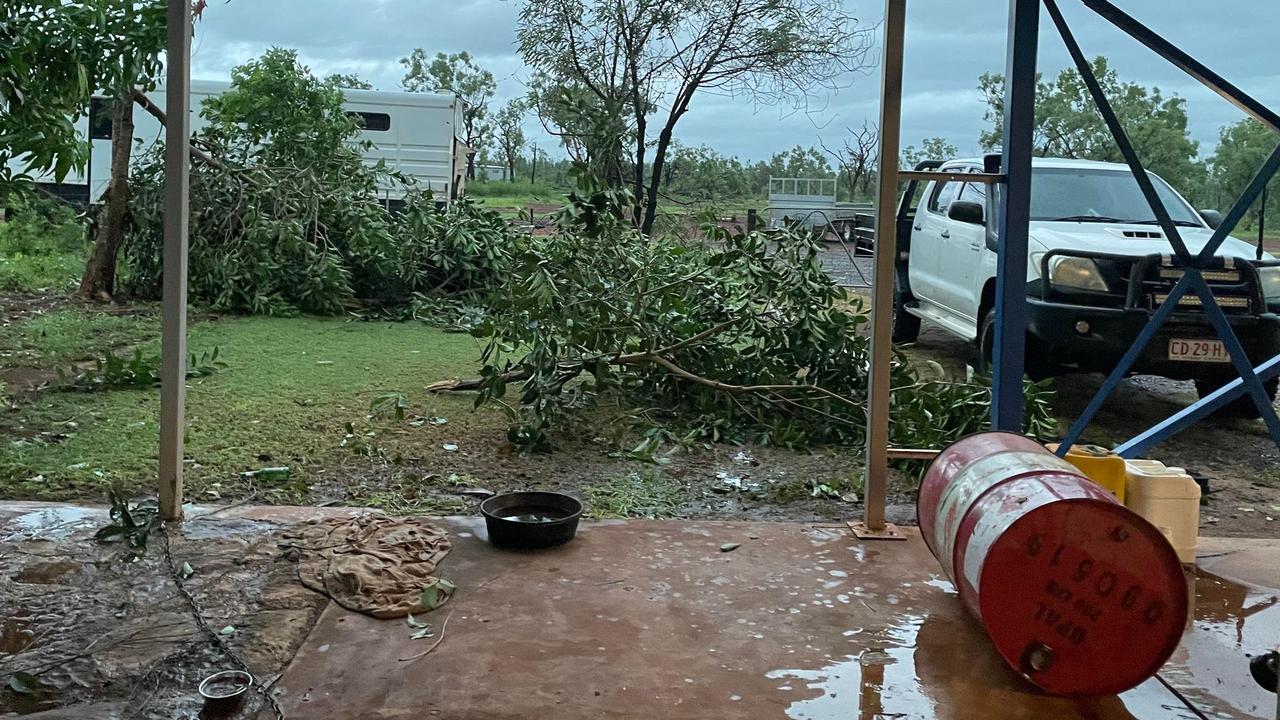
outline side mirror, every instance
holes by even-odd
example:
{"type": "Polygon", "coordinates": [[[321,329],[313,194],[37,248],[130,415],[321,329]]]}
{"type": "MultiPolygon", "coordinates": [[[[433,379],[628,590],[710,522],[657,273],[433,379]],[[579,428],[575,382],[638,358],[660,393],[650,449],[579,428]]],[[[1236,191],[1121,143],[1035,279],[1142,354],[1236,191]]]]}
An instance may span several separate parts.
{"type": "Polygon", "coordinates": [[[1220,211],[1211,209],[1203,209],[1199,211],[1199,213],[1203,220],[1213,229],[1217,229],[1223,222],[1223,216],[1220,211]]]}
{"type": "Polygon", "coordinates": [[[956,200],[951,203],[948,208],[947,214],[950,219],[970,224],[983,225],[985,224],[983,205],[975,202],[956,200]]]}

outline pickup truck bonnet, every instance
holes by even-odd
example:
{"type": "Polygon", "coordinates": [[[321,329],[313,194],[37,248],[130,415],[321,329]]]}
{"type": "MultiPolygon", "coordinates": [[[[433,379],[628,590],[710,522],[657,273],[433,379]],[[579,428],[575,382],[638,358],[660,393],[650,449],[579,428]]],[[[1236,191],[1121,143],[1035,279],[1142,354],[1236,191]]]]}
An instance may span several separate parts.
{"type": "MultiPolygon", "coordinates": [[[[1157,225],[1146,225],[1032,221],[1030,227],[1033,253],[1051,250],[1066,250],[1140,256],[1158,253],[1171,255],[1174,250],[1157,225]]],[[[1227,256],[1245,259],[1256,259],[1256,250],[1253,245],[1229,236],[1216,253],[1220,256],[1227,256]]],[[[1195,253],[1202,249],[1212,236],[1212,230],[1205,228],[1179,227],[1179,231],[1190,252],[1195,253]]],[[[1272,259],[1271,254],[1264,254],[1263,258],[1272,259]]]]}

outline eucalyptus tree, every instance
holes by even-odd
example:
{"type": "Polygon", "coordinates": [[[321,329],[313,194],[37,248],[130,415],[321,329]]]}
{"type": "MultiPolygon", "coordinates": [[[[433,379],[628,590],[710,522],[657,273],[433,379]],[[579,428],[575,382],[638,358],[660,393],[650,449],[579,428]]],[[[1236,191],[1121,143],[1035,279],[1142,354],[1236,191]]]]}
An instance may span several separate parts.
{"type": "MultiPolygon", "coordinates": [[[[633,214],[633,223],[646,234],[653,229],[665,163],[679,123],[699,97],[715,94],[742,99],[742,114],[754,106],[788,103],[803,105],[815,92],[830,91],[850,82],[853,72],[865,66],[872,41],[870,27],[860,23],[836,0],[528,0],[521,11],[517,35],[519,50],[524,61],[563,90],[585,97],[557,109],[579,128],[596,126],[590,119],[572,117],[586,112],[606,115],[599,127],[622,138],[626,176],[615,181],[628,186],[640,201],[633,214]]],[[[733,123],[737,119],[727,115],[722,122],[733,123]]]]}
{"type": "MultiPolygon", "coordinates": [[[[489,130],[488,122],[489,106],[496,92],[496,83],[491,72],[479,66],[470,54],[465,51],[451,54],[439,53],[430,58],[424,49],[417,48],[399,62],[406,67],[401,86],[408,92],[430,92],[445,91],[455,94],[464,101],[463,122],[464,140],[472,150],[478,152],[482,144],[487,143],[489,130]]],[[[475,178],[474,153],[468,160],[468,178],[475,178]]]]}

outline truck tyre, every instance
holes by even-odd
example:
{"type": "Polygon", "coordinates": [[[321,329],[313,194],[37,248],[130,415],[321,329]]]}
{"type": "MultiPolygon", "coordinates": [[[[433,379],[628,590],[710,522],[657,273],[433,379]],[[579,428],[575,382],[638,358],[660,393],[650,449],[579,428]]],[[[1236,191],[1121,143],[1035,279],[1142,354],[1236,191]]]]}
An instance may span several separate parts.
{"type": "MultiPolygon", "coordinates": [[[[975,369],[979,374],[992,377],[994,366],[993,360],[995,321],[994,308],[988,308],[984,313],[977,340],[978,352],[978,364],[975,369]]],[[[1037,339],[1028,334],[1025,341],[1024,360],[1024,373],[1033,381],[1043,380],[1053,375],[1053,367],[1049,362],[1037,339]]]]}
{"type": "Polygon", "coordinates": [[[914,343],[918,338],[922,319],[906,311],[905,305],[913,300],[909,292],[902,285],[900,278],[900,272],[895,270],[894,278],[892,342],[897,343],[914,343]]]}
{"type": "MultiPolygon", "coordinates": [[[[1253,419],[1259,419],[1261,415],[1250,394],[1246,393],[1236,398],[1219,410],[1215,414],[1222,417],[1253,419]]],[[[1235,379],[1236,375],[1224,375],[1208,378],[1195,379],[1195,384],[1199,398],[1203,398],[1235,379]]],[[[1280,378],[1275,378],[1263,382],[1263,387],[1269,399],[1274,404],[1280,384],[1280,378]]]]}

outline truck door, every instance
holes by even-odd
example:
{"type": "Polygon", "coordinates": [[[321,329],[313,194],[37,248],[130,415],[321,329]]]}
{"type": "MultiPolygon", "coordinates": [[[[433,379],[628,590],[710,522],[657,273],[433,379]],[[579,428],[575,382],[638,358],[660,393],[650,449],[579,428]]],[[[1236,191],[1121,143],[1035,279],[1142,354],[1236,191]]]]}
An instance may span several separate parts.
{"type": "MultiPolygon", "coordinates": [[[[939,293],[942,303],[954,312],[976,323],[981,293],[981,286],[977,279],[980,273],[985,245],[985,225],[954,220],[944,217],[945,229],[939,251],[941,267],[939,282],[940,288],[939,293]]],[[[979,204],[986,208],[986,187],[979,183],[965,183],[955,199],[979,204]]]]}
{"type": "Polygon", "coordinates": [[[912,293],[919,301],[945,306],[942,273],[946,272],[941,260],[942,244],[948,234],[948,221],[945,215],[946,209],[959,193],[961,183],[952,182],[941,184],[934,182],[926,190],[924,199],[916,213],[912,234],[910,259],[907,267],[912,293]]]}

